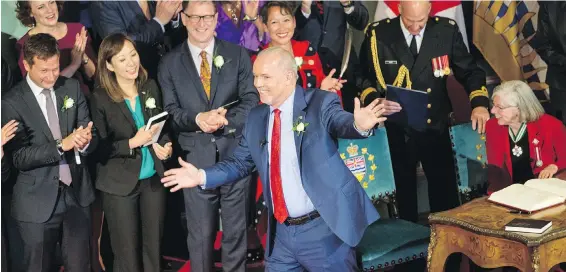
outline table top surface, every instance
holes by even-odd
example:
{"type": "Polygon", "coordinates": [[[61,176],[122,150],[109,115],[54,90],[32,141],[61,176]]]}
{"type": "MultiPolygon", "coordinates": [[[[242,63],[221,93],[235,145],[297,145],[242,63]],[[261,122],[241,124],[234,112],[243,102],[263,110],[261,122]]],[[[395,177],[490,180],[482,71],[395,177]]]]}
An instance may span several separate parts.
{"type": "Polygon", "coordinates": [[[439,224],[456,226],[478,234],[492,236],[521,242],[529,246],[536,246],[554,240],[566,237],[566,203],[531,214],[516,214],[510,213],[510,209],[487,201],[487,197],[483,197],[471,201],[459,207],[447,211],[431,214],[429,217],[429,224],[439,224]],[[504,230],[505,225],[515,218],[536,219],[547,220],[552,221],[552,226],[542,234],[538,234],[514,232],[509,232],[504,230]]]}

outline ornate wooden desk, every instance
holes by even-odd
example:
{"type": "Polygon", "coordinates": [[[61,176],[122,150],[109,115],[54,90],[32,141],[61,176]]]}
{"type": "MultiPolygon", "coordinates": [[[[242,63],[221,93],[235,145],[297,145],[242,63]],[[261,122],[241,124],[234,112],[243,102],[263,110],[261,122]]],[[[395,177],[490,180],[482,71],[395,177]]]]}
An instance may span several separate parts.
{"type": "Polygon", "coordinates": [[[566,261],[566,205],[562,205],[530,215],[511,214],[507,208],[493,204],[487,201],[487,197],[482,197],[451,210],[429,215],[429,221],[431,225],[431,237],[428,251],[427,266],[429,272],[444,271],[445,261],[450,254],[457,252],[463,253],[477,264],[485,268],[495,268],[505,266],[515,267],[523,271],[547,272],[555,265],[566,261]],[[504,225],[515,218],[524,218],[552,220],[552,227],[542,234],[533,234],[504,231],[504,225]]]}

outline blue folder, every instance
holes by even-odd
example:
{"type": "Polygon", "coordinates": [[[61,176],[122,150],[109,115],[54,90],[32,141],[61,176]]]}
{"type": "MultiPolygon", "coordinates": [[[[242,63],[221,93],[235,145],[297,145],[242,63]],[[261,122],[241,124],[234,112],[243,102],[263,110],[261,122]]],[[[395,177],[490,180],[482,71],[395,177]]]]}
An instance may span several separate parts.
{"type": "Polygon", "coordinates": [[[388,121],[396,123],[404,127],[410,127],[421,132],[426,129],[428,112],[427,106],[428,102],[428,94],[423,91],[409,89],[387,85],[387,92],[386,96],[387,100],[393,101],[399,103],[403,109],[399,112],[388,116],[388,121]]]}

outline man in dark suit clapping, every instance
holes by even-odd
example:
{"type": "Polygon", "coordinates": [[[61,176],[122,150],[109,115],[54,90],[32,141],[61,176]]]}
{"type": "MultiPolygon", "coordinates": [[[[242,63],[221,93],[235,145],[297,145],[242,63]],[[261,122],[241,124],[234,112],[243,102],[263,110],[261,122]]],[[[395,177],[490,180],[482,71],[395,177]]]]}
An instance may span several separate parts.
{"type": "Polygon", "coordinates": [[[19,172],[14,190],[12,205],[12,216],[16,219],[24,244],[23,264],[26,272],[49,271],[53,263],[56,244],[61,239],[65,271],[82,272],[90,270],[89,240],[90,236],[90,212],[89,205],[94,201],[94,193],[83,156],[94,150],[96,146],[91,129],[92,125],[86,101],[76,80],[59,76],[59,52],[57,40],[48,34],[37,34],[30,37],[23,46],[24,61],[27,77],[2,98],[2,112],[3,120],[15,120],[19,123],[15,138],[6,146],[12,155],[12,164],[19,172]]]}
{"type": "Polygon", "coordinates": [[[147,70],[150,79],[156,79],[157,75],[157,64],[161,58],[172,44],[175,45],[177,40],[182,34],[179,26],[178,15],[180,8],[180,0],[170,1],[161,1],[139,0],[137,1],[92,1],[90,8],[90,12],[93,19],[93,28],[101,40],[113,33],[119,32],[125,34],[134,40],[140,55],[142,64],[147,70]]]}
{"type": "MultiPolygon", "coordinates": [[[[208,1],[184,1],[182,8],[182,21],[188,31],[188,40],[173,50],[163,58],[159,68],[158,78],[162,89],[165,110],[169,112],[172,118],[172,129],[184,154],[185,159],[198,167],[210,166],[230,155],[236,146],[246,117],[251,108],[258,104],[259,98],[253,83],[251,61],[245,48],[214,38],[214,33],[218,16],[215,3],[208,1]],[[221,107],[235,101],[237,101],[225,109],[221,107]]],[[[196,188],[185,189],[184,193],[188,231],[188,244],[191,262],[191,270],[196,271],[213,271],[213,246],[218,223],[218,209],[222,208],[223,239],[222,250],[223,270],[228,271],[245,271],[247,244],[246,231],[248,200],[250,178],[246,177],[243,182],[225,185],[213,190],[204,190],[196,188]]]]}

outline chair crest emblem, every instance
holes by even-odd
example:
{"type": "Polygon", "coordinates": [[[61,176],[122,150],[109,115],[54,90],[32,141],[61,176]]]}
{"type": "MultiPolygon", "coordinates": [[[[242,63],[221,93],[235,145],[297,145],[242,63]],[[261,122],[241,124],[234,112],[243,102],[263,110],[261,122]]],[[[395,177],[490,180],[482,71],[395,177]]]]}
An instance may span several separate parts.
{"type": "Polygon", "coordinates": [[[367,147],[362,147],[360,151],[360,146],[351,143],[346,149],[348,155],[346,158],[346,154],[342,153],[340,155],[345,164],[348,168],[361,184],[364,189],[368,188],[369,183],[374,181],[375,177],[374,173],[378,166],[375,163],[375,157],[373,154],[369,153],[367,147]],[[370,173],[368,177],[364,180],[368,172],[370,173]]]}

